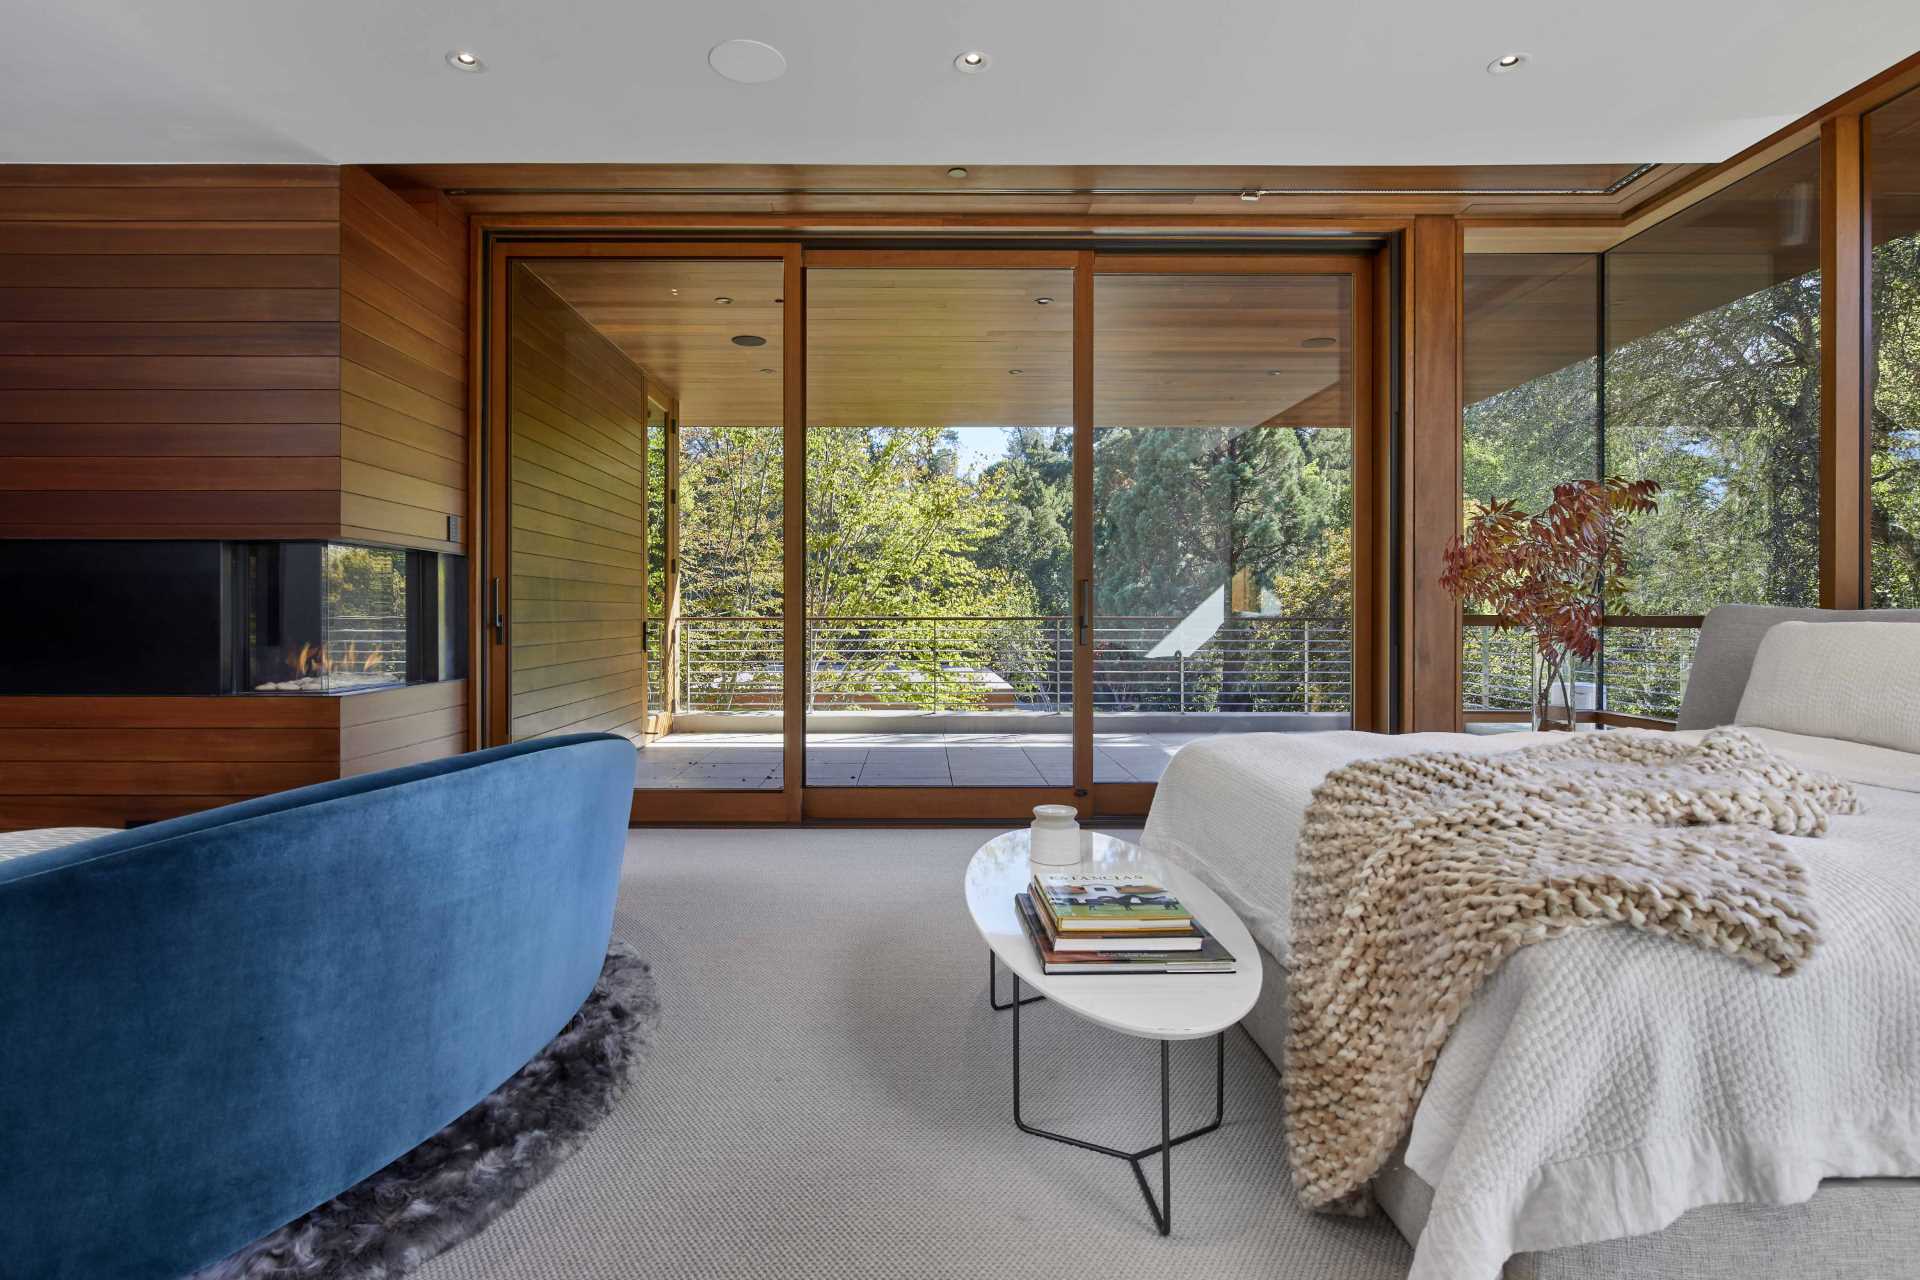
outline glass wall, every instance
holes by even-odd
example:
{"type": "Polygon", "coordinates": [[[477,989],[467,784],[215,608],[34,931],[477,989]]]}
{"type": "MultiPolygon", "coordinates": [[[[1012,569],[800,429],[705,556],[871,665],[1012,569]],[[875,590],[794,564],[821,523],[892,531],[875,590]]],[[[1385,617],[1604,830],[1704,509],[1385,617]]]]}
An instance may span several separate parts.
{"type": "Polygon", "coordinates": [[[1871,491],[1870,602],[1875,607],[1920,608],[1920,92],[1907,94],[1868,115],[1865,122],[1870,165],[1871,323],[1869,459],[1871,491]]]}
{"type": "MultiPolygon", "coordinates": [[[[1603,463],[1607,473],[1661,481],[1660,510],[1633,523],[1628,614],[1692,616],[1731,602],[1810,606],[1819,602],[1820,308],[1817,147],[1809,145],[1607,253],[1603,463]]],[[[1612,628],[1607,631],[1602,682],[1607,710],[1665,719],[1677,714],[1698,633],[1692,628],[1612,628]]]]}
{"type": "Polygon", "coordinates": [[[1820,389],[1817,148],[1810,145],[1617,247],[1606,255],[1605,466],[1608,473],[1661,481],[1660,512],[1634,522],[1629,613],[1700,615],[1717,604],[1733,602],[1810,606],[1818,603],[1818,541],[1820,389]]]}
{"type": "Polygon", "coordinates": [[[1188,275],[1098,274],[1094,294],[1094,511],[1093,516],[1094,780],[1100,783],[1157,781],[1173,749],[1197,736],[1222,732],[1347,727],[1353,707],[1353,562],[1354,317],[1351,277],[1307,274],[1188,275]]]}
{"type": "MultiPolygon", "coordinates": [[[[1816,605],[1819,597],[1820,315],[1817,148],[1809,145],[1602,255],[1470,255],[1466,267],[1464,486],[1468,501],[1508,497],[1537,512],[1559,481],[1602,474],[1660,481],[1660,510],[1632,525],[1625,619],[1608,626],[1598,667],[1584,674],[1582,702],[1616,713],[1670,720],[1684,692],[1700,615],[1722,602],[1816,605]]],[[[1527,638],[1469,624],[1464,643],[1463,700],[1468,713],[1524,707],[1527,638]]]]}
{"type": "MultiPolygon", "coordinates": [[[[1498,499],[1518,501],[1528,511],[1542,510],[1558,483],[1596,476],[1599,458],[1600,259],[1591,254],[1477,254],[1466,257],[1464,281],[1465,315],[1463,450],[1463,494],[1468,507],[1498,499]]],[[[1488,625],[1482,604],[1466,602],[1462,657],[1462,698],[1467,712],[1522,711],[1528,706],[1533,642],[1524,632],[1488,625]]],[[[1596,705],[1596,674],[1590,667],[1577,673],[1576,701],[1596,705]]]]}

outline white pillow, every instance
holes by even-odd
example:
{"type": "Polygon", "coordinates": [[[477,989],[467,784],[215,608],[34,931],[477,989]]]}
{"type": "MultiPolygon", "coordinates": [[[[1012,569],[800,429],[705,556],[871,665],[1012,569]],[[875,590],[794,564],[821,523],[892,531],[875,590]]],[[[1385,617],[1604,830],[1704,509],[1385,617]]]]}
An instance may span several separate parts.
{"type": "Polygon", "coordinates": [[[1762,638],[1734,723],[1884,747],[1907,752],[1920,752],[1920,623],[1872,621],[1817,623],[1793,621],[1773,625],[1762,638]]]}

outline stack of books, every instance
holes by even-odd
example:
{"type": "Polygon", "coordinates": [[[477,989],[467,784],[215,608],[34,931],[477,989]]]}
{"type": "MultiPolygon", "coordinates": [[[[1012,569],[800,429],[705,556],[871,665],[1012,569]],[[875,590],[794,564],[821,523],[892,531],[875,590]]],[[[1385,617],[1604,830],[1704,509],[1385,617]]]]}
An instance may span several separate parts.
{"type": "Polygon", "coordinates": [[[1047,974],[1152,973],[1230,973],[1236,971],[1235,959],[1160,882],[1146,875],[1094,878],[1071,872],[1035,871],[1028,892],[1016,894],[1016,907],[1047,974]]]}

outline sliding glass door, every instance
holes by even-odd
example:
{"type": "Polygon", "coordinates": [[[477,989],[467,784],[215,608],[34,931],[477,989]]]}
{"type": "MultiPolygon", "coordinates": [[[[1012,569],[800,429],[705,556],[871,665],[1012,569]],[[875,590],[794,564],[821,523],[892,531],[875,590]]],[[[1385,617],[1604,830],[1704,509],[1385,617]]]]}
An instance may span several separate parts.
{"type": "Polygon", "coordinates": [[[978,255],[823,254],[810,256],[807,275],[806,588],[806,780],[808,788],[988,788],[1000,791],[1072,787],[1073,674],[1071,625],[1074,254],[978,255]]]}
{"type": "Polygon", "coordinates": [[[1367,256],[1097,254],[1091,250],[868,251],[772,246],[512,245],[495,253],[489,390],[489,736],[494,742],[592,727],[626,733],[639,749],[635,813],[654,820],[1018,817],[1043,800],[1103,813],[1143,812],[1172,753],[1210,733],[1376,726],[1381,718],[1371,659],[1380,619],[1374,300],[1367,256]]]}
{"type": "Polygon", "coordinates": [[[1333,271],[1289,259],[1216,265],[1103,258],[1095,278],[1093,303],[1092,616],[1092,781],[1122,787],[1156,782],[1176,749],[1197,738],[1219,733],[1347,728],[1355,722],[1356,680],[1357,481],[1366,465],[1366,276],[1361,264],[1341,261],[1333,271]]]}

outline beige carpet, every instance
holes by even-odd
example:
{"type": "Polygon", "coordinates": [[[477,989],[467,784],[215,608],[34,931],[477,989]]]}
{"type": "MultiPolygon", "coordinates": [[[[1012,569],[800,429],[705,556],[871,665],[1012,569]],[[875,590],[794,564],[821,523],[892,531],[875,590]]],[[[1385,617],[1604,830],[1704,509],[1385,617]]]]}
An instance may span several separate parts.
{"type": "MultiPolygon", "coordinates": [[[[486,1232],[420,1269],[421,1280],[591,1280],[620,1277],[716,1280],[991,1277],[1013,1280],[1238,1280],[1404,1280],[1410,1252],[1386,1221],[1322,1218],[1302,1210],[1288,1184],[1276,1074],[1241,1032],[1228,1037],[1227,1125],[1174,1153],[1174,1236],[1156,1235],[1126,1164],[1018,1133],[1011,1122],[1009,1016],[986,1007],[986,956],[965,910],[960,876],[985,832],[974,830],[778,830],[645,831],[631,837],[615,931],[654,964],[664,1008],[657,1052],[626,1099],[580,1152],[486,1232]]],[[[1023,1011],[1028,1117],[1036,1123],[1119,1145],[1145,1145],[1158,1134],[1156,1046],[1092,1027],[1042,1002],[1023,1011]]],[[[1199,1121],[1211,1105],[1211,1042],[1175,1046],[1175,1126],[1199,1121]]]]}

